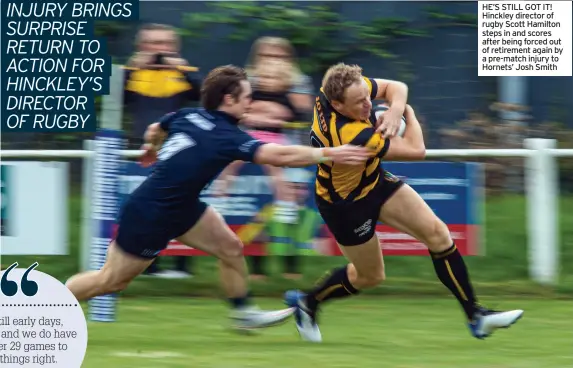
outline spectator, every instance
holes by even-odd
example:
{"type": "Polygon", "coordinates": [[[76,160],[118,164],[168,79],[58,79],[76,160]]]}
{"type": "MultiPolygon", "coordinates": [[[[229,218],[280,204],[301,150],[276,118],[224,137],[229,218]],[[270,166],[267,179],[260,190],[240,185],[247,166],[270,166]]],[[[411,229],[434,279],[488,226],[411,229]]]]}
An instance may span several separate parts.
{"type": "MultiPolygon", "coordinates": [[[[299,120],[299,114],[289,99],[288,92],[290,81],[290,64],[280,60],[270,60],[256,67],[253,76],[258,81],[253,90],[253,102],[249,112],[241,122],[249,131],[252,136],[263,141],[285,144],[287,140],[284,131],[287,124],[295,120],[299,120]]],[[[290,236],[293,232],[290,228],[296,225],[298,209],[294,192],[287,184],[285,180],[285,172],[283,168],[266,165],[262,168],[270,176],[275,200],[274,205],[275,210],[271,227],[272,246],[273,250],[286,257],[288,269],[293,270],[292,261],[296,255],[296,250],[290,236]]],[[[225,170],[219,178],[224,183],[220,190],[224,192],[243,163],[237,160],[225,170]]]]}
{"type": "MultiPolygon", "coordinates": [[[[255,95],[259,100],[268,99],[269,95],[268,84],[272,79],[266,74],[263,81],[256,75],[265,71],[261,67],[268,63],[277,62],[282,62],[283,66],[277,77],[284,85],[284,91],[280,92],[287,97],[288,103],[292,106],[293,116],[290,122],[303,121],[309,122],[307,128],[310,126],[310,118],[313,106],[313,89],[310,77],[302,73],[296,61],[295,51],[291,43],[284,38],[272,37],[262,37],[254,42],[246,64],[246,69],[249,74],[255,91],[255,95]]],[[[300,277],[300,271],[297,253],[293,246],[298,218],[281,215],[285,213],[297,212],[298,207],[296,197],[297,192],[292,190],[290,185],[281,185],[283,202],[277,201],[277,207],[274,215],[271,235],[274,245],[281,247],[280,242],[288,242],[289,246],[282,244],[282,248],[291,250],[284,258],[286,266],[284,276],[291,278],[300,277]],[[288,229],[287,233],[279,230],[281,229],[288,229]]],[[[300,132],[293,129],[286,129],[282,131],[286,139],[290,139],[292,144],[308,142],[308,128],[305,132],[303,141],[300,132]]],[[[266,275],[263,267],[264,257],[252,257],[252,273],[254,277],[266,275]]],[[[260,108],[265,105],[261,103],[260,108]]]]}
{"type": "MultiPolygon", "coordinates": [[[[180,54],[180,41],[175,31],[171,26],[160,24],[147,24],[140,29],[136,38],[136,52],[129,60],[125,68],[125,92],[124,99],[127,111],[131,115],[133,123],[130,137],[130,146],[140,146],[143,142],[143,135],[148,125],[156,119],[169,112],[174,111],[186,106],[191,102],[200,100],[200,92],[201,78],[196,67],[189,66],[187,61],[180,54]]],[[[158,259],[148,269],[147,274],[165,277],[186,277],[191,275],[187,268],[187,257],[177,257],[175,271],[158,271],[158,259]]]]}
{"type": "MultiPolygon", "coordinates": [[[[313,108],[313,88],[311,78],[301,72],[296,60],[295,50],[289,41],[283,38],[273,37],[262,37],[254,42],[249,56],[245,68],[249,74],[253,73],[254,68],[269,60],[281,60],[290,64],[289,98],[294,106],[300,111],[304,111],[310,114],[313,108]]],[[[252,82],[256,84],[256,78],[252,78],[252,82]]]]}

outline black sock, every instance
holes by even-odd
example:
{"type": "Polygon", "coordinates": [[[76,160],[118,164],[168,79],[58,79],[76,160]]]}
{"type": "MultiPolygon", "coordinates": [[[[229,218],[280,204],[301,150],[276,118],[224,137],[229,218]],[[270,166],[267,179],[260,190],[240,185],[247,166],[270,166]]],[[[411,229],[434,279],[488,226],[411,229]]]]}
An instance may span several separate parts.
{"type": "Polygon", "coordinates": [[[228,298],[228,300],[232,308],[235,309],[242,308],[250,305],[250,301],[252,296],[251,292],[248,292],[244,297],[240,297],[228,298]]]}
{"type": "Polygon", "coordinates": [[[297,274],[299,273],[298,268],[298,256],[296,255],[288,255],[283,257],[284,261],[284,272],[290,274],[297,274]]]}
{"type": "Polygon", "coordinates": [[[251,256],[250,258],[251,262],[252,270],[251,274],[254,275],[265,276],[266,274],[264,268],[265,257],[263,256],[251,256]]]}
{"type": "Polygon", "coordinates": [[[145,274],[153,274],[158,272],[159,270],[158,268],[159,258],[156,258],[150,266],[146,269],[145,274]]]}
{"type": "Polygon", "coordinates": [[[329,275],[327,275],[320,280],[315,288],[308,293],[306,299],[306,304],[310,311],[314,313],[318,309],[318,305],[328,300],[343,298],[353,295],[358,294],[360,291],[353,287],[348,278],[347,270],[347,266],[332,270],[329,275]]]}
{"type": "Polygon", "coordinates": [[[469,320],[471,320],[478,306],[477,302],[469,277],[465,262],[454,243],[450,248],[442,252],[436,253],[430,252],[432,258],[436,273],[441,282],[455,295],[465,312],[469,320]]]}

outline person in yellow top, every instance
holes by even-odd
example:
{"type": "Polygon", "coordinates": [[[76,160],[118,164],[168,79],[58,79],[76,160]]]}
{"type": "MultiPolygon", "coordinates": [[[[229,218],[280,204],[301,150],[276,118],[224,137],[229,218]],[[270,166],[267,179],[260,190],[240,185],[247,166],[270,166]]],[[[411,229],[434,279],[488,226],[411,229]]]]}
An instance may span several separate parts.
{"type": "Polygon", "coordinates": [[[325,301],[358,294],[360,290],[376,286],[385,279],[384,264],[379,240],[375,231],[376,223],[380,221],[423,242],[429,250],[437,276],[458,300],[466,315],[471,334],[480,339],[487,337],[496,329],[510,326],[522,316],[523,310],[497,312],[478,305],[464,261],[452,239],[447,226],[412,188],[384,169],[380,162],[391,160],[397,161],[420,160],[425,159],[425,147],[421,127],[412,108],[407,103],[408,87],[401,82],[363,77],[360,66],[340,63],[331,67],[324,76],[321,90],[315,101],[314,118],[311,134],[311,144],[316,147],[334,147],[349,144],[369,147],[375,155],[362,165],[354,166],[325,162],[318,165],[315,184],[317,208],[350,264],[333,270],[306,293],[296,290],[286,291],[285,304],[295,308],[296,325],[301,337],[306,341],[320,342],[322,337],[316,321],[319,308],[325,301]],[[372,109],[372,100],[385,99],[390,106],[378,120],[372,109]],[[402,137],[397,135],[403,116],[407,123],[402,137]]]}

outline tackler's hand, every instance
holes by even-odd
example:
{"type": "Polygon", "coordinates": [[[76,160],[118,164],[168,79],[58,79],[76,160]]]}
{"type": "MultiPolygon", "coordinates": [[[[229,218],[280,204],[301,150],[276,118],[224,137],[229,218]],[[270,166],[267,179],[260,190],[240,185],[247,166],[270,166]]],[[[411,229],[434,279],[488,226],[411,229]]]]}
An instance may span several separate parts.
{"type": "Polygon", "coordinates": [[[376,124],[376,132],[381,132],[384,138],[390,138],[396,136],[400,128],[403,114],[403,111],[399,111],[394,108],[390,108],[378,117],[376,124]]]}
{"type": "Polygon", "coordinates": [[[154,146],[160,146],[166,138],[167,133],[161,129],[160,123],[153,123],[148,126],[144,134],[144,139],[145,143],[148,143],[154,146]]]}
{"type": "Polygon", "coordinates": [[[367,160],[373,156],[373,152],[366,147],[358,146],[345,145],[332,148],[325,148],[323,152],[325,159],[329,160],[335,163],[351,165],[363,165],[367,160]]]}
{"type": "Polygon", "coordinates": [[[144,151],[143,153],[139,158],[139,162],[141,166],[146,168],[151,166],[156,162],[157,158],[157,154],[156,147],[151,144],[145,144],[140,148],[144,151]]]}

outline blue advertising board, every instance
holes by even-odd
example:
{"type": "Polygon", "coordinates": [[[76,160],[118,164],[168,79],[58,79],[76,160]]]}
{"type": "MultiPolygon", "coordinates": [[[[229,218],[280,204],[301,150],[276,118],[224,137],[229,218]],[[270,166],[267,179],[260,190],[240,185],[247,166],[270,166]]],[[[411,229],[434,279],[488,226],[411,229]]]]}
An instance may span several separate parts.
{"type": "MultiPolygon", "coordinates": [[[[463,255],[478,255],[482,244],[481,234],[483,224],[484,182],[482,166],[478,163],[428,162],[384,162],[384,168],[407,183],[416,190],[438,216],[447,224],[458,247],[463,255]]],[[[211,205],[221,213],[234,231],[240,232],[242,228],[251,224],[273,201],[273,192],[269,178],[260,166],[246,162],[240,169],[232,185],[225,196],[216,195],[213,185],[202,191],[202,200],[211,205]]],[[[414,239],[380,223],[377,227],[377,232],[382,241],[382,247],[387,255],[418,255],[427,254],[425,246],[414,239]]],[[[138,186],[152,170],[141,167],[138,163],[129,162],[125,164],[119,187],[120,201],[138,186]]],[[[306,196],[303,203],[307,208],[316,211],[314,200],[314,176],[315,168],[305,168],[308,178],[306,196]]],[[[322,254],[340,255],[340,251],[332,238],[331,250],[322,254]]],[[[324,224],[320,222],[316,225],[315,236],[324,233],[324,224]]]]}

